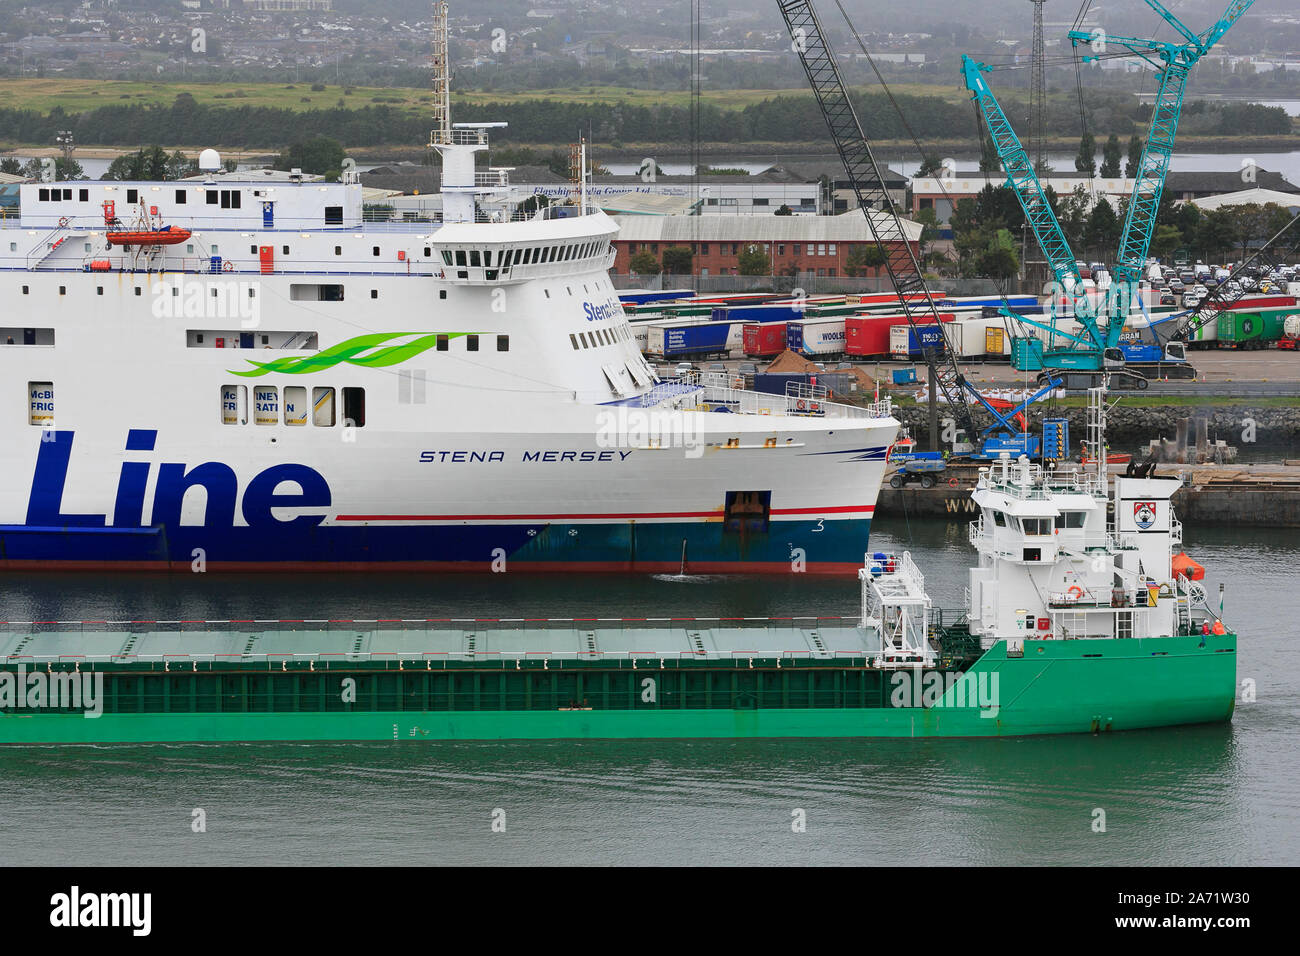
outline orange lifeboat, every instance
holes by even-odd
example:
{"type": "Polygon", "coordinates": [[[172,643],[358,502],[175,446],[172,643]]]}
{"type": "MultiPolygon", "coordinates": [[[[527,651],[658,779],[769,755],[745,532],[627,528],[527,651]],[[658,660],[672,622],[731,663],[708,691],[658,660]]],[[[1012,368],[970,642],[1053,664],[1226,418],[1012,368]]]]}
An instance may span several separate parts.
{"type": "Polygon", "coordinates": [[[174,245],[188,240],[192,234],[190,230],[170,226],[158,229],[108,232],[106,236],[109,243],[113,245],[174,245]]]}
{"type": "Polygon", "coordinates": [[[1180,552],[1171,558],[1171,570],[1175,577],[1183,577],[1192,581],[1198,581],[1203,579],[1205,574],[1204,568],[1192,559],[1184,552],[1180,552]]]}

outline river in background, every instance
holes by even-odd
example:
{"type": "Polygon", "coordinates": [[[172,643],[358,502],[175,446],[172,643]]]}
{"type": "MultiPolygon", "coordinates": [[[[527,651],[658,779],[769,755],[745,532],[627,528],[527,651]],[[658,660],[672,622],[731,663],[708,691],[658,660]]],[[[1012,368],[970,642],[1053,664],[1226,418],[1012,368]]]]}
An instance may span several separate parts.
{"type": "MultiPolygon", "coordinates": [[[[183,745],[64,748],[0,747],[0,863],[89,864],[451,863],[1126,864],[1295,864],[1300,861],[1300,816],[1295,795],[1300,708],[1299,588],[1300,542],[1291,530],[1186,528],[1186,550],[1207,567],[1207,592],[1226,580],[1226,618],[1241,633],[1239,675],[1258,682],[1258,701],[1239,704],[1232,724],[1107,735],[993,740],[849,740],[410,743],[347,745],[183,745]],[[191,833],[191,811],[207,811],[207,833],[191,833]],[[507,832],[491,833],[491,813],[506,810],[507,832]],[[791,832],[793,810],[807,812],[807,832],[791,832]],[[1095,808],[1106,810],[1107,833],[1091,831],[1095,808]]],[[[651,576],[350,574],[346,575],[130,575],[9,573],[0,582],[0,616],[8,620],[508,616],[735,616],[857,613],[859,596],[853,579],[721,576],[674,581],[651,576]]],[[[972,552],[962,525],[885,516],[875,522],[872,548],[912,551],[939,606],[958,606],[972,552]]]]}
{"type": "MultiPolygon", "coordinates": [[[[1300,186],[1300,151],[1240,151],[1224,152],[1175,153],[1170,168],[1175,171],[1238,171],[1246,159],[1253,160],[1257,170],[1281,173],[1290,181],[1300,186]]],[[[833,154],[774,153],[765,155],[738,153],[734,156],[709,155],[702,162],[715,167],[738,168],[754,175],[774,165],[785,165],[797,171],[806,166],[811,170],[838,169],[840,160],[833,154]]],[[[664,174],[685,175],[692,171],[688,156],[666,155],[655,159],[664,174]]],[[[910,177],[920,168],[919,158],[900,159],[883,150],[879,157],[889,168],[910,177]]],[[[1060,175],[1074,176],[1074,153],[1047,153],[1047,163],[1060,175]]],[[[612,174],[627,175],[638,173],[642,160],[633,162],[603,161],[596,157],[612,174]]],[[[978,154],[953,155],[959,172],[978,169],[978,154]]],[[[991,174],[995,186],[1002,181],[995,174],[991,174]]]]}

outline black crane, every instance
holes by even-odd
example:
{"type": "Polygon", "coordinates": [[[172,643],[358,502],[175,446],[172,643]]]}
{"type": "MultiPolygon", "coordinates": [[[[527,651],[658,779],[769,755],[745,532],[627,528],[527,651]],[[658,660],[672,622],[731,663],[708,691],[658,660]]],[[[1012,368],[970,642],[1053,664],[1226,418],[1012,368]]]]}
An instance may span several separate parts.
{"type": "Polygon", "coordinates": [[[937,392],[943,394],[957,423],[969,436],[977,433],[966,397],[963,376],[925,279],[915,250],[907,239],[902,219],[888,195],[880,167],[875,158],[861,122],[849,98],[834,57],[827,48],[819,20],[810,0],[778,0],[778,6],[791,34],[792,47],[799,56],[853,190],[873,236],[885,257],[885,266],[929,371],[929,421],[931,449],[938,449],[937,392]],[[939,334],[937,342],[926,344],[916,317],[930,315],[939,334]]]}

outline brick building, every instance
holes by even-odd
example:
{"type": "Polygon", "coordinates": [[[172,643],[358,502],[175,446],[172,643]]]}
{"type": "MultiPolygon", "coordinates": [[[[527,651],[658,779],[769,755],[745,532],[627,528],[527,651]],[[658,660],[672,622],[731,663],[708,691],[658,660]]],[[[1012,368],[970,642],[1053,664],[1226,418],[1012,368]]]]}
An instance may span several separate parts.
{"type": "MultiPolygon", "coordinates": [[[[868,225],[860,210],[837,216],[748,216],[726,217],[696,216],[614,216],[621,229],[612,242],[616,250],[615,273],[630,273],[630,257],[645,249],[662,262],[663,250],[672,245],[692,248],[694,273],[702,276],[739,275],[739,256],[748,246],[760,246],[771,259],[772,274],[785,274],[791,267],[817,276],[846,276],[849,256],[855,246],[875,245],[868,225]]],[[[909,242],[916,248],[922,227],[905,219],[904,228],[909,242]]],[[[881,270],[867,270],[871,276],[881,270]]]]}

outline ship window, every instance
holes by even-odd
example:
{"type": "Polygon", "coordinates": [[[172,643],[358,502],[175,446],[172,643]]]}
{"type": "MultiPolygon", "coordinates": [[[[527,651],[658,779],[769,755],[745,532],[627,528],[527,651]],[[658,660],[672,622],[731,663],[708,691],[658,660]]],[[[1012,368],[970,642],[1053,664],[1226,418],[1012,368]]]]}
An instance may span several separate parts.
{"type": "Polygon", "coordinates": [[[17,251],[17,242],[10,242],[10,251],[12,252],[17,251]]]}
{"type": "Polygon", "coordinates": [[[509,335],[497,335],[497,351],[502,352],[509,351],[509,335]]]}
{"type": "Polygon", "coordinates": [[[219,195],[217,191],[206,191],[206,203],[210,205],[217,205],[219,202],[219,195]]]}
{"type": "Polygon", "coordinates": [[[485,267],[491,267],[493,263],[493,254],[492,250],[484,250],[483,255],[483,263],[485,267]]]}
{"type": "Polygon", "coordinates": [[[29,292],[29,286],[23,284],[22,289],[22,293],[26,296],[29,292]]]}
{"type": "Polygon", "coordinates": [[[41,188],[38,193],[38,201],[50,201],[50,190],[47,188],[41,188]]]}
{"type": "Polygon", "coordinates": [[[194,253],[194,244],[187,244],[186,249],[187,253],[194,253]]]}
{"type": "Polygon", "coordinates": [[[134,290],[134,294],[139,297],[142,293],[141,287],[135,287],[134,290]]]}
{"type": "Polygon", "coordinates": [[[282,254],[287,255],[290,253],[290,248],[287,244],[282,247],[282,254]]]}
{"type": "Polygon", "coordinates": [[[284,391],[284,424],[292,426],[306,426],[308,417],[308,411],[306,393],[306,386],[285,386],[284,391]]]}
{"type": "Polygon", "coordinates": [[[370,289],[370,296],[373,300],[378,298],[378,290],[374,289],[370,289]]]}
{"type": "Polygon", "coordinates": [[[440,334],[436,336],[436,350],[444,352],[449,350],[449,337],[445,334],[440,334]]]}
{"type": "Polygon", "coordinates": [[[318,386],[313,388],[312,396],[313,400],[313,426],[328,427],[335,425],[335,391],[333,387],[322,387],[318,386]]]}
{"type": "Polygon", "coordinates": [[[59,288],[59,295],[62,296],[66,295],[66,286],[61,285],[59,288]]]}
{"type": "Polygon", "coordinates": [[[511,266],[514,253],[513,249],[507,249],[502,254],[500,264],[503,268],[507,268],[511,266]]]}
{"type": "Polygon", "coordinates": [[[54,328],[39,328],[9,327],[0,329],[0,341],[5,345],[52,346],[55,342],[54,328]]]}
{"type": "Polygon", "coordinates": [[[466,350],[470,352],[477,352],[479,349],[479,336],[476,334],[470,334],[465,337],[466,345],[466,350]]]}
{"type": "Polygon", "coordinates": [[[585,349],[590,347],[588,339],[588,333],[583,332],[579,334],[581,339],[583,348],[585,349]]]}
{"type": "Polygon", "coordinates": [[[1026,517],[1021,520],[1023,531],[1026,535],[1039,536],[1051,535],[1052,519],[1039,517],[1026,517]]]}
{"type": "Polygon", "coordinates": [[[103,287],[101,286],[97,286],[97,295],[103,296],[103,287]]]}
{"type": "Polygon", "coordinates": [[[431,247],[424,247],[423,254],[426,259],[431,257],[431,247]]]}
{"type": "Polygon", "coordinates": [[[127,189],[127,204],[132,205],[138,202],[138,189],[127,189]]]}
{"type": "Polygon", "coordinates": [[[1006,527],[1006,522],[1004,513],[994,510],[989,513],[991,513],[994,524],[999,527],[1006,527]]]}
{"type": "Polygon", "coordinates": [[[344,387],[342,391],[344,424],[356,427],[364,427],[366,423],[365,408],[365,389],[358,387],[344,387]]]}
{"type": "Polygon", "coordinates": [[[254,245],[250,245],[250,254],[257,255],[257,248],[256,244],[252,244],[254,245]]]}
{"type": "Polygon", "coordinates": [[[482,263],[480,250],[475,249],[470,251],[470,267],[481,267],[482,263]]]}
{"type": "Polygon", "coordinates": [[[345,300],[345,287],[341,284],[313,284],[291,283],[290,288],[290,301],[319,301],[340,302],[345,300]]]}
{"type": "Polygon", "coordinates": [[[457,250],[455,253],[455,262],[456,266],[461,267],[467,266],[466,255],[464,250],[457,250]]]}
{"type": "Polygon", "coordinates": [[[573,349],[576,350],[579,348],[578,340],[576,335],[570,332],[569,336],[573,349]]]}
{"type": "Polygon", "coordinates": [[[341,256],[342,252],[342,246],[334,246],[334,254],[337,256],[341,256]]]}
{"type": "Polygon", "coordinates": [[[1086,514],[1085,512],[1065,512],[1056,516],[1054,520],[1054,524],[1056,528],[1071,528],[1078,529],[1084,527],[1086,514]]]}
{"type": "Polygon", "coordinates": [[[175,200],[177,204],[187,204],[187,192],[183,189],[177,189],[175,192],[175,200]]]}
{"type": "Polygon", "coordinates": [[[445,300],[447,296],[447,293],[445,289],[441,289],[443,290],[439,290],[439,298],[445,300]]]}
{"type": "Polygon", "coordinates": [[[220,402],[221,422],[226,425],[247,424],[247,385],[225,384],[220,387],[220,402]]]}
{"type": "Polygon", "coordinates": [[[278,387],[273,386],[253,385],[254,423],[259,426],[274,425],[279,424],[280,416],[280,407],[278,387]]]}
{"type": "Polygon", "coordinates": [[[88,201],[89,195],[89,190],[84,188],[79,190],[79,201],[84,202],[88,201]]]}
{"type": "Polygon", "coordinates": [[[376,257],[380,256],[380,247],[375,245],[372,249],[372,256],[376,257]]]}
{"type": "Polygon", "coordinates": [[[324,212],[325,224],[342,224],[343,220],[343,206],[326,206],[324,212]]]}

